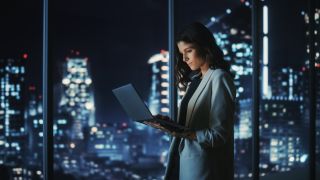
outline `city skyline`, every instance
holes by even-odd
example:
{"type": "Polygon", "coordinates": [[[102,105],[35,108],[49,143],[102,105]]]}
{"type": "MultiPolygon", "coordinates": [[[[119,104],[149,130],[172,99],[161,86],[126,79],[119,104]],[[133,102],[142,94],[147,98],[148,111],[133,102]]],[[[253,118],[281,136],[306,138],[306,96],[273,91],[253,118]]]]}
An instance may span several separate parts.
{"type": "MultiPolygon", "coordinates": [[[[62,75],[62,68],[59,64],[64,61],[72,49],[80,51],[82,56],[87,57],[92,65],[92,80],[96,83],[94,90],[96,94],[97,111],[97,119],[114,120],[120,117],[113,112],[118,111],[121,115],[120,120],[125,117],[124,112],[116,108],[117,102],[112,93],[112,89],[128,82],[134,82],[146,101],[151,81],[142,83],[141,79],[151,75],[151,71],[145,61],[152,55],[162,49],[168,49],[167,34],[167,16],[166,12],[167,2],[147,1],[136,2],[131,6],[140,8],[136,10],[124,9],[117,21],[103,13],[101,4],[69,1],[64,3],[57,1],[52,4],[53,17],[51,21],[51,32],[55,32],[52,36],[52,42],[54,66],[54,84],[58,83],[62,75]],[[136,14],[141,21],[121,25],[116,22],[127,22],[131,14],[136,14]],[[121,66],[118,71],[111,71],[122,62],[126,62],[126,66],[121,66]],[[112,72],[112,76],[103,74],[106,72],[112,72]],[[75,12],[68,9],[74,6],[75,12]],[[87,12],[79,11],[86,8],[87,12]],[[139,37],[144,37],[141,41],[139,37]],[[108,109],[102,107],[110,107],[108,109]]],[[[22,18],[16,15],[13,20],[17,23],[10,23],[6,18],[2,20],[9,27],[14,28],[15,37],[0,35],[3,40],[0,44],[3,56],[9,57],[13,54],[28,53],[33,64],[29,66],[28,77],[33,77],[31,81],[27,78],[26,81],[41,87],[41,37],[41,23],[41,14],[42,8],[41,3],[37,4],[19,2],[20,6],[14,2],[9,3],[8,9],[4,9],[2,13],[8,16],[12,13],[26,15],[22,18]],[[25,27],[23,31],[18,27],[25,27]]],[[[192,1],[186,1],[177,12],[177,19],[176,30],[180,29],[185,25],[193,21],[199,21],[208,22],[212,16],[217,17],[225,13],[228,8],[236,8],[231,12],[238,14],[223,20],[236,25],[240,22],[250,31],[250,22],[244,22],[240,19],[249,15],[241,11],[237,11],[237,6],[241,5],[240,1],[221,1],[209,2],[203,1],[204,6],[199,10],[209,13],[201,13],[192,15],[188,13],[192,8],[192,1]],[[235,16],[239,19],[230,18],[235,16]]],[[[290,20],[290,27],[299,27],[295,30],[300,34],[302,27],[301,21],[291,21],[288,16],[304,19],[303,15],[293,9],[304,7],[300,2],[293,2],[290,6],[295,7],[283,16],[278,15],[274,20],[278,21],[278,28],[269,33],[276,39],[270,39],[270,53],[275,55],[281,49],[285,49],[286,41],[294,39],[290,37],[290,30],[286,31],[287,35],[282,35],[282,22],[284,18],[290,20]]],[[[301,54],[297,56],[290,55],[289,52],[285,52],[287,58],[276,56],[269,58],[280,59],[270,63],[272,69],[277,68],[281,69],[282,65],[275,65],[274,63],[292,64],[294,66],[298,66],[300,62],[292,58],[301,58],[301,54]]],[[[276,8],[286,7],[286,3],[278,2],[278,6],[269,9],[271,15],[280,11],[276,8]]],[[[109,8],[111,14],[118,14],[114,8],[110,8],[121,4],[120,0],[112,5],[107,3],[105,7],[109,8]]],[[[292,51],[304,53],[293,43],[289,43],[292,47],[292,51]]],[[[304,37],[296,37],[298,42],[304,42],[304,37]]],[[[12,33],[4,28],[4,34],[12,33]]]]}

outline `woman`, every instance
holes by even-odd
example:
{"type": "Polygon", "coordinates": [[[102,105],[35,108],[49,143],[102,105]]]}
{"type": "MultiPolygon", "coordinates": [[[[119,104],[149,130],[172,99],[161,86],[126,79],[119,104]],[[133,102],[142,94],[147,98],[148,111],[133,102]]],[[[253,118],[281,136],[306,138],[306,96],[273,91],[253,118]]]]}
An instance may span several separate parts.
{"type": "MultiPolygon", "coordinates": [[[[159,128],[169,133],[174,136],[170,147],[167,167],[165,175],[165,180],[233,180],[233,119],[234,115],[236,91],[231,74],[229,70],[230,66],[223,58],[223,53],[216,43],[212,33],[203,25],[199,23],[193,23],[180,32],[176,40],[177,50],[177,62],[176,66],[177,74],[177,82],[186,88],[186,93],[183,98],[178,109],[178,123],[188,127],[193,130],[191,132],[181,133],[170,132],[158,124],[153,123],[152,126],[159,128]]],[[[157,115],[157,118],[170,119],[165,116],[157,115]]]]}

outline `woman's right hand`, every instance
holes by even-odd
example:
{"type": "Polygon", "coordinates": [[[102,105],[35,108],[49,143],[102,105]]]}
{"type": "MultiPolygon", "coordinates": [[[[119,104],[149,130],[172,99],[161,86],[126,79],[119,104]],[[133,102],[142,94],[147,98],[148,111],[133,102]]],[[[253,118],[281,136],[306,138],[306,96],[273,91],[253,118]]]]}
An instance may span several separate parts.
{"type": "Polygon", "coordinates": [[[154,116],[153,117],[157,119],[168,120],[168,121],[172,119],[170,117],[159,114],[158,114],[154,116]]]}
{"type": "MultiPolygon", "coordinates": [[[[154,122],[144,122],[144,123],[149,125],[153,127],[161,130],[171,134],[171,132],[167,129],[159,124],[160,123],[154,122]]],[[[172,119],[170,117],[159,114],[152,116],[156,119],[160,119],[168,121],[172,119]]]]}

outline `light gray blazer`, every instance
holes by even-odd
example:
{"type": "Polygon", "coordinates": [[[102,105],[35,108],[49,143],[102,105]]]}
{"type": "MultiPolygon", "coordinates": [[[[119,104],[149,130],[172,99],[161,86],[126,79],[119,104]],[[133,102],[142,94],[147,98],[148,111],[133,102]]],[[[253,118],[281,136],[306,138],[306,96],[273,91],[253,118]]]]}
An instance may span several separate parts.
{"type": "MultiPolygon", "coordinates": [[[[180,161],[180,168],[178,170],[180,180],[232,180],[234,175],[233,164],[233,156],[234,152],[233,145],[233,133],[235,104],[236,90],[232,79],[228,73],[221,69],[209,69],[205,74],[201,82],[191,98],[188,104],[186,119],[186,126],[195,130],[197,138],[196,140],[182,139],[179,142],[179,138],[173,138],[169,150],[167,167],[165,175],[165,180],[177,180],[177,177],[172,177],[175,170],[173,166],[177,157],[174,157],[174,152],[178,151],[180,156],[178,160],[180,161]]],[[[178,109],[178,120],[180,115],[180,106],[178,109]]]]}

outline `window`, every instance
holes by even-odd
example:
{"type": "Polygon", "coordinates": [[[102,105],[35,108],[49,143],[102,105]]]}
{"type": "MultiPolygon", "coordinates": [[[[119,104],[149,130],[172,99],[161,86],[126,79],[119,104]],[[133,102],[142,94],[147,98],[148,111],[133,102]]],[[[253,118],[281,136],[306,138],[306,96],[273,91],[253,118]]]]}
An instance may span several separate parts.
{"type": "Polygon", "coordinates": [[[110,1],[100,2],[58,1],[52,2],[53,25],[51,31],[55,32],[52,46],[54,50],[53,54],[55,61],[55,94],[54,141],[54,151],[55,177],[70,177],[90,179],[94,178],[121,179],[159,179],[163,176],[166,157],[169,146],[169,137],[157,130],[139,123],[136,123],[127,116],[113,94],[111,90],[131,82],[136,88],[145,102],[155,114],[159,113],[168,114],[168,51],[167,32],[168,26],[167,1],[110,1]]]}
{"type": "Polygon", "coordinates": [[[18,2],[10,1],[10,3],[0,3],[0,19],[1,23],[0,46],[1,51],[0,56],[0,163],[1,179],[39,179],[43,178],[43,166],[42,162],[43,156],[43,141],[42,96],[41,70],[42,62],[42,1],[36,1],[32,3],[26,2],[18,2]]]}
{"type": "Polygon", "coordinates": [[[308,132],[309,117],[308,113],[309,109],[309,97],[305,87],[308,87],[309,72],[308,67],[308,60],[306,50],[308,45],[307,42],[306,32],[307,28],[305,20],[306,10],[307,5],[306,2],[292,1],[290,7],[292,8],[286,8],[287,4],[280,2],[265,1],[261,3],[262,13],[261,34],[259,36],[261,39],[261,73],[260,128],[260,175],[265,176],[277,173],[286,172],[292,173],[301,171],[302,169],[307,168],[309,159],[308,132]]]}

